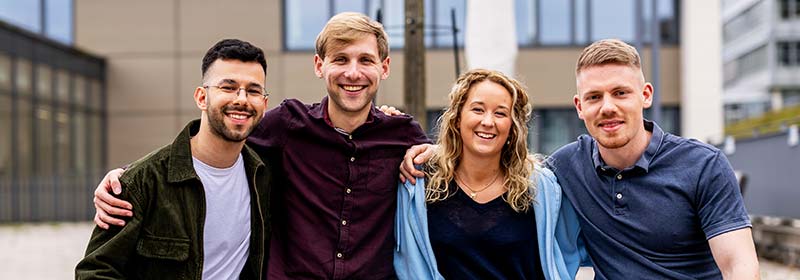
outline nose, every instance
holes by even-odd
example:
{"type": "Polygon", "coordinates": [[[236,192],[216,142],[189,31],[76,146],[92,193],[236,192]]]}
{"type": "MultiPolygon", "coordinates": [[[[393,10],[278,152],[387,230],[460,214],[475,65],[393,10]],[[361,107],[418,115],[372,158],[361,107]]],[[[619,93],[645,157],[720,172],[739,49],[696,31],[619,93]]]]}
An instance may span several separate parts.
{"type": "Polygon", "coordinates": [[[483,118],[482,118],[480,123],[481,125],[490,127],[494,125],[494,118],[493,114],[489,113],[487,113],[483,115],[483,118]]]}
{"type": "Polygon", "coordinates": [[[247,91],[242,87],[240,87],[236,92],[236,96],[234,99],[234,103],[237,103],[242,104],[247,103],[248,97],[247,91]]]}
{"type": "Polygon", "coordinates": [[[617,107],[615,103],[614,102],[613,98],[603,98],[602,105],[600,109],[602,114],[605,115],[613,115],[616,113],[617,107]]]}
{"type": "Polygon", "coordinates": [[[345,66],[346,68],[344,74],[345,78],[347,78],[353,80],[357,79],[360,77],[360,73],[358,63],[354,61],[350,63],[345,66]]]}

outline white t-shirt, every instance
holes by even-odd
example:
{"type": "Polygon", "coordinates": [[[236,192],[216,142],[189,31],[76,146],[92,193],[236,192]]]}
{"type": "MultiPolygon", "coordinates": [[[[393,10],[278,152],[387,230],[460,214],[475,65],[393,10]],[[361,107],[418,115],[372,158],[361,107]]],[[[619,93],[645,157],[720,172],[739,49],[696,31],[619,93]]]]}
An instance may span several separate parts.
{"type": "Polygon", "coordinates": [[[202,279],[238,279],[243,267],[247,260],[251,230],[251,220],[250,193],[242,156],[240,155],[232,167],[222,169],[212,167],[193,157],[193,166],[201,181],[205,191],[206,207],[206,213],[203,237],[204,255],[202,279]]]}

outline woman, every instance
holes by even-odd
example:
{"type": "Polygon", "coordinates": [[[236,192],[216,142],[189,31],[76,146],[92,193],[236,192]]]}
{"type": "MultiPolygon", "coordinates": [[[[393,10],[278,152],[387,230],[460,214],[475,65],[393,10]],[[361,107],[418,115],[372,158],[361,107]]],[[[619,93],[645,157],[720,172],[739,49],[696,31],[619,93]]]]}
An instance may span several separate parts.
{"type": "Polygon", "coordinates": [[[580,260],[577,242],[579,228],[571,203],[561,199],[561,190],[552,172],[542,167],[527,150],[527,124],[531,111],[526,90],[516,81],[499,72],[479,69],[468,72],[459,77],[449,95],[450,104],[440,119],[438,148],[426,167],[426,178],[416,180],[415,186],[408,182],[399,186],[396,225],[397,248],[394,263],[398,278],[403,279],[572,279],[576,275],[580,260]]]}

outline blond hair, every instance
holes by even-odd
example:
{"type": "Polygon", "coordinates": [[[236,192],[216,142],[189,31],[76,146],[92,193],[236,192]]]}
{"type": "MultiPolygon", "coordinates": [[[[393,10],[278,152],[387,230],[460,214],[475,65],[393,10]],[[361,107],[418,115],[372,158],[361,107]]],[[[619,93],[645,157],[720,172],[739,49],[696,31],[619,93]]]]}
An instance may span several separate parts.
{"type": "Polygon", "coordinates": [[[527,123],[530,118],[532,107],[529,101],[526,89],[517,81],[497,71],[479,69],[475,69],[461,75],[456,81],[449,94],[450,104],[439,120],[439,133],[437,143],[439,147],[428,164],[428,183],[426,187],[426,202],[432,203],[446,199],[455,192],[448,189],[449,182],[454,179],[456,168],[462,159],[462,153],[463,143],[459,129],[460,113],[467,100],[469,91],[473,86],[483,81],[490,81],[504,87],[510,94],[512,98],[512,105],[511,116],[512,124],[508,138],[509,144],[504,145],[501,152],[500,166],[501,170],[506,176],[503,184],[507,190],[502,197],[516,212],[526,212],[532,203],[536,185],[528,178],[534,173],[533,165],[534,161],[532,156],[528,154],[527,143],[528,128],[527,123]]]}
{"type": "Polygon", "coordinates": [[[615,64],[631,66],[637,69],[641,69],[640,57],[636,49],[632,46],[618,39],[604,39],[595,42],[585,48],[579,56],[576,67],[576,74],[582,70],[589,67],[610,64],[615,64]]]}
{"type": "Polygon", "coordinates": [[[378,52],[381,60],[385,60],[388,56],[389,50],[387,35],[381,23],[373,20],[364,14],[352,12],[344,12],[331,17],[317,37],[315,48],[316,53],[319,57],[324,59],[327,51],[339,49],[357,40],[369,35],[373,35],[377,38],[378,52]]]}

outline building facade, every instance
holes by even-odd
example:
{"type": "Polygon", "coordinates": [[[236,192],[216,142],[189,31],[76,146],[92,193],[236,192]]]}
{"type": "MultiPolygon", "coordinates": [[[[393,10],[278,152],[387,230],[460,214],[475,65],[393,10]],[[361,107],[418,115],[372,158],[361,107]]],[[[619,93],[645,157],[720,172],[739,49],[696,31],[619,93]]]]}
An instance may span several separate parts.
{"type": "MultiPolygon", "coordinates": [[[[43,0],[0,2],[0,19],[24,38],[0,44],[0,118],[3,122],[0,147],[0,190],[7,193],[31,189],[35,194],[60,192],[62,183],[90,192],[108,168],[124,165],[168,143],[187,121],[200,117],[191,95],[201,81],[201,60],[206,50],[221,38],[245,39],[264,49],[268,63],[267,88],[270,92],[271,107],[290,97],[310,103],[317,102],[325,95],[323,82],[313,75],[313,41],[329,17],[342,11],[358,11],[374,17],[381,11],[381,19],[390,35],[392,71],[377,95],[376,103],[402,107],[403,55],[403,0],[228,0],[152,0],[128,1],[83,0],[43,0]],[[78,58],[63,59],[26,43],[9,43],[34,39],[78,58]]],[[[527,85],[535,108],[529,138],[533,151],[548,154],[586,130],[578,118],[571,98],[575,93],[574,64],[582,48],[600,38],[619,38],[640,47],[646,79],[659,81],[656,87],[663,109],[661,126],[671,132],[712,142],[722,138],[721,92],[720,41],[720,1],[660,0],[515,0],[514,13],[519,48],[515,76],[527,85]],[[658,23],[658,72],[651,72],[653,31],[651,23],[658,23]]],[[[432,127],[447,101],[447,94],[456,76],[450,10],[455,9],[458,47],[463,43],[466,0],[428,0],[426,4],[426,64],[428,127],[432,127]]],[[[61,215],[57,210],[40,210],[43,204],[59,209],[53,198],[18,198],[0,193],[0,206],[22,203],[17,212],[35,212],[43,221],[61,215]]],[[[91,213],[90,193],[75,193],[71,199],[84,204],[91,213]]],[[[20,216],[6,210],[0,208],[0,216],[20,216]]],[[[465,65],[464,56],[459,56],[459,65],[465,65]]]]}
{"type": "Polygon", "coordinates": [[[724,0],[722,7],[723,37],[724,89],[723,97],[727,124],[744,119],[758,116],[770,110],[777,110],[787,106],[800,106],[800,0],[724,0]]]}
{"type": "Polygon", "coordinates": [[[101,58],[71,47],[71,1],[3,1],[0,5],[0,222],[68,220],[86,220],[93,215],[91,196],[97,179],[107,168],[105,153],[105,61],[101,58]]]}

